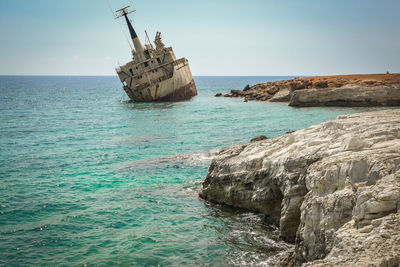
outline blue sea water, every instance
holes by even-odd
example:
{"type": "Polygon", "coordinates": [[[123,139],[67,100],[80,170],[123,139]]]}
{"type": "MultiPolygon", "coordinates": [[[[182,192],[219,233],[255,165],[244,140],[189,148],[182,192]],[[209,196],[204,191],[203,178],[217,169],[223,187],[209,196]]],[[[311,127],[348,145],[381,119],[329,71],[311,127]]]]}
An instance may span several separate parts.
{"type": "Polygon", "coordinates": [[[127,101],[117,77],[0,76],[0,265],[57,265],[66,266],[85,265],[106,266],[110,265],[131,266],[194,266],[268,265],[272,257],[286,249],[288,245],[279,240],[275,226],[263,215],[207,203],[198,198],[198,192],[212,157],[220,147],[248,141],[254,136],[263,134],[270,138],[345,114],[363,110],[347,108],[293,108],[281,103],[249,102],[234,98],[214,98],[215,93],[242,88],[246,85],[292,77],[195,77],[199,95],[188,101],[172,103],[134,103],[127,101]]]}

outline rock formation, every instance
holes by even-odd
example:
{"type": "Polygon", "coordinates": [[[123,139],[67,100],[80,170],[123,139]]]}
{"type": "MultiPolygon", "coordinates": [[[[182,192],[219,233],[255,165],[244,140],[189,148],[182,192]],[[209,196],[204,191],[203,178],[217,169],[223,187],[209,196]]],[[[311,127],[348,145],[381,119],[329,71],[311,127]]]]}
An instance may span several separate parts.
{"type": "Polygon", "coordinates": [[[279,224],[280,234],[283,239],[295,243],[295,249],[290,260],[292,264],[299,265],[304,263],[308,266],[365,266],[367,262],[380,266],[395,266],[399,265],[400,234],[400,109],[339,116],[336,120],[330,121],[272,139],[258,141],[223,148],[213,160],[199,196],[209,201],[222,203],[268,214],[279,224]]]}
{"type": "Polygon", "coordinates": [[[308,77],[257,84],[251,87],[247,86],[242,90],[233,90],[229,93],[224,94],[225,97],[243,97],[245,101],[252,100],[279,102],[288,102],[292,106],[392,106],[396,106],[400,105],[400,74],[370,74],[366,75],[352,75],[330,76],[308,77]]]}
{"type": "Polygon", "coordinates": [[[289,105],[294,106],[368,106],[400,106],[400,86],[385,86],[363,87],[346,86],[342,88],[327,88],[323,90],[319,89],[299,90],[293,92],[290,99],[289,105]]]}
{"type": "Polygon", "coordinates": [[[252,142],[256,142],[268,139],[266,136],[262,135],[254,137],[249,141],[252,142]]]}

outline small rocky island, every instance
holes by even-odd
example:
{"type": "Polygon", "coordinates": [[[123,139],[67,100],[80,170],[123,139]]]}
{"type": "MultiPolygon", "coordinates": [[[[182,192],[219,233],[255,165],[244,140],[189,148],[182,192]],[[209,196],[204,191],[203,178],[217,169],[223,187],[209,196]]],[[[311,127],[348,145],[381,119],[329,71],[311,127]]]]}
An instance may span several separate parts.
{"type": "MultiPolygon", "coordinates": [[[[400,262],[400,109],[392,109],[339,116],[336,120],[329,121],[272,139],[259,138],[248,143],[222,148],[212,162],[200,193],[203,199],[267,214],[279,225],[281,239],[295,244],[294,249],[277,259],[276,266],[399,266],[400,262]]],[[[309,90],[339,90],[329,85],[331,80],[319,80],[328,82],[319,89],[309,90]]],[[[289,83],[298,84],[310,80],[304,79],[294,79],[289,83]]],[[[272,88],[275,83],[269,83],[258,87],[272,88]]],[[[299,90],[289,89],[293,93],[299,90]]]]}
{"type": "Polygon", "coordinates": [[[396,106],[400,105],[400,74],[388,74],[339,75],[337,76],[327,76],[307,77],[263,83],[252,86],[247,86],[242,90],[233,90],[229,93],[224,94],[220,93],[215,96],[234,97],[243,97],[246,102],[250,100],[277,102],[288,102],[290,106],[304,107],[305,106],[396,106]]]}

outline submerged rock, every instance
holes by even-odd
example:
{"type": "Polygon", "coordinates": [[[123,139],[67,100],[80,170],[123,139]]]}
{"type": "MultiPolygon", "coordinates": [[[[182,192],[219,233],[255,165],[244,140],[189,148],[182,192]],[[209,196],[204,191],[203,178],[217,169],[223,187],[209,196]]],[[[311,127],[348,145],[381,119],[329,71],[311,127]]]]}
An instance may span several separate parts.
{"type": "Polygon", "coordinates": [[[367,248],[368,233],[372,235],[372,243],[378,244],[382,234],[392,235],[394,231],[400,227],[400,110],[379,111],[340,116],[336,120],[330,121],[272,139],[264,140],[223,148],[213,160],[199,196],[207,200],[261,212],[269,215],[279,226],[281,238],[295,243],[295,250],[291,261],[296,264],[323,259],[320,264],[344,265],[356,262],[366,262],[369,256],[377,263],[397,262],[394,251],[400,251],[400,230],[386,246],[392,249],[381,249],[377,254],[363,255],[357,252],[367,248]],[[382,225],[387,220],[390,227],[382,225]],[[351,244],[352,248],[346,248],[345,244],[351,244]],[[342,255],[339,260],[336,255],[342,255]]]}

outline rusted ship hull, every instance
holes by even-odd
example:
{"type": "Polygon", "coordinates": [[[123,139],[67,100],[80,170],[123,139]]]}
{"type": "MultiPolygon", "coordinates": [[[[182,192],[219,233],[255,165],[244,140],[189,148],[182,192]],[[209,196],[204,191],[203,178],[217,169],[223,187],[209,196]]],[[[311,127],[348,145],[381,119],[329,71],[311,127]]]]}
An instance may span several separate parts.
{"type": "Polygon", "coordinates": [[[192,97],[197,95],[197,89],[190,70],[187,60],[183,58],[174,62],[173,67],[172,77],[157,82],[151,81],[150,82],[130,87],[131,82],[127,83],[123,88],[131,100],[143,102],[164,101],[177,101],[190,99],[192,97]]]}
{"type": "Polygon", "coordinates": [[[186,100],[192,98],[192,97],[197,95],[197,89],[193,80],[190,83],[176,90],[168,95],[167,95],[156,100],[157,101],[175,101],[186,100]]]}
{"type": "Polygon", "coordinates": [[[185,85],[169,94],[162,97],[155,98],[149,99],[151,98],[135,97],[130,88],[124,86],[124,89],[127,94],[131,100],[137,101],[140,102],[145,102],[166,101],[176,101],[187,100],[197,95],[197,89],[193,80],[189,83],[190,84],[185,85]]]}

